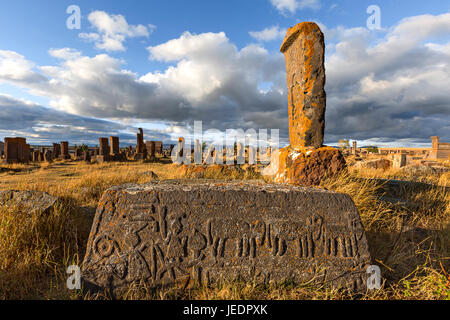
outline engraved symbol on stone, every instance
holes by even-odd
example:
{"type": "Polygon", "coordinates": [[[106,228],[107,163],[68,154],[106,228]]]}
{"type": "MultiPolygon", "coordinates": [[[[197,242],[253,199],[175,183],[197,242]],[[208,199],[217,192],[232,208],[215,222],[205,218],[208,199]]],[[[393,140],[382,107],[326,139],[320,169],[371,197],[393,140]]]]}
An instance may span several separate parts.
{"type": "Polygon", "coordinates": [[[99,256],[103,258],[111,256],[114,250],[114,241],[108,237],[106,236],[101,236],[96,240],[95,245],[96,252],[97,252],[99,256]]]}

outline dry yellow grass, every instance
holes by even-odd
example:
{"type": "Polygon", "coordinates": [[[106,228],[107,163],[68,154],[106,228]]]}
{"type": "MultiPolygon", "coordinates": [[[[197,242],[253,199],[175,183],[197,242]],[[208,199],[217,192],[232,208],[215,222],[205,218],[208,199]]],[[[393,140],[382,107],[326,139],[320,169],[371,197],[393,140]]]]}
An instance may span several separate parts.
{"type": "MultiPolygon", "coordinates": [[[[360,212],[366,229],[373,262],[381,267],[384,280],[383,289],[357,295],[329,289],[289,283],[267,286],[255,285],[251,283],[225,282],[211,288],[206,287],[187,290],[146,290],[142,288],[130,288],[127,299],[143,298],[148,299],[450,299],[450,237],[449,226],[450,208],[449,177],[445,174],[416,178],[434,185],[425,191],[405,190],[404,199],[416,205],[412,208],[380,201],[380,183],[375,179],[386,178],[409,178],[397,172],[368,171],[354,171],[323,181],[322,187],[351,195],[360,212]]],[[[111,186],[127,183],[146,183],[153,179],[152,171],[161,179],[176,179],[184,177],[185,170],[173,164],[117,163],[88,165],[82,163],[59,162],[49,165],[31,167],[22,165],[4,166],[0,174],[0,190],[31,190],[44,191],[61,199],[61,203],[47,215],[36,214],[30,215],[14,207],[0,207],[0,299],[64,299],[87,298],[66,289],[66,266],[73,264],[79,264],[83,257],[95,207],[102,193],[111,186]]],[[[204,178],[231,179],[222,172],[210,169],[204,174],[204,178]]],[[[237,170],[231,178],[258,178],[257,174],[247,170],[243,173],[237,170]]]]}

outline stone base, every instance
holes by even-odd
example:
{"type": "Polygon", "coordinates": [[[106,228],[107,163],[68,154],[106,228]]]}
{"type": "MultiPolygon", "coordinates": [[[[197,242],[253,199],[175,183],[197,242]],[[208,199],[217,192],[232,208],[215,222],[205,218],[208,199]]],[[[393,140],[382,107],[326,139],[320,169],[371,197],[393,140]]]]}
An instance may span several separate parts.
{"type": "Polygon", "coordinates": [[[197,284],[213,284],[221,280],[237,279],[259,283],[290,281],[300,284],[309,281],[313,284],[364,290],[367,278],[366,269],[371,261],[364,229],[357,209],[348,195],[312,188],[306,188],[289,185],[271,185],[238,181],[230,183],[188,180],[157,182],[145,185],[128,185],[112,188],[105,192],[99,203],[89,239],[82,269],[82,277],[85,287],[107,289],[114,296],[118,297],[132,285],[151,288],[172,287],[183,288],[197,284]]]}
{"type": "Polygon", "coordinates": [[[310,186],[319,185],[322,179],[327,176],[333,175],[348,168],[344,157],[338,149],[330,147],[312,148],[301,151],[296,151],[289,146],[279,150],[273,154],[271,164],[263,170],[262,174],[266,176],[272,176],[275,183],[286,183],[310,186]]]}

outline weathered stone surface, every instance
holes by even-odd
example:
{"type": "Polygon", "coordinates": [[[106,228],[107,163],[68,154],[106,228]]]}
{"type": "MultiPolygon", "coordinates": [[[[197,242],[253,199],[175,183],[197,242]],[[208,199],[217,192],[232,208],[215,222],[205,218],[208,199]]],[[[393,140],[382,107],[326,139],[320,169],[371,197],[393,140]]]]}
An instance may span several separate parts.
{"type": "Polygon", "coordinates": [[[66,160],[70,159],[69,148],[69,142],[61,142],[60,147],[61,145],[61,156],[60,154],[61,159],[65,159],[66,160]]]}
{"type": "Polygon", "coordinates": [[[120,144],[119,137],[111,136],[110,137],[110,154],[113,156],[118,156],[120,153],[120,144]]]}
{"type": "Polygon", "coordinates": [[[23,191],[10,190],[6,191],[0,191],[0,205],[9,205],[11,204],[16,205],[28,212],[33,213],[37,212],[46,213],[54,207],[58,201],[58,198],[52,196],[47,193],[43,192],[31,191],[23,191]]]}
{"type": "Polygon", "coordinates": [[[318,25],[312,22],[303,22],[288,30],[285,38],[281,47],[281,52],[284,53],[286,59],[289,109],[289,120],[290,144],[293,149],[308,147],[313,147],[318,148],[322,146],[324,138],[326,100],[326,94],[324,89],[326,80],[324,63],[325,51],[324,36],[318,25]]]}
{"type": "Polygon", "coordinates": [[[26,138],[16,137],[18,138],[5,138],[5,144],[4,148],[5,156],[5,161],[7,164],[20,163],[28,163],[30,159],[30,146],[26,142],[26,138]]]}
{"type": "Polygon", "coordinates": [[[91,163],[91,155],[89,151],[87,150],[86,149],[83,153],[83,161],[87,163],[91,163]]]}
{"type": "Polygon", "coordinates": [[[355,168],[362,168],[377,169],[381,169],[386,170],[392,167],[392,163],[390,160],[384,159],[377,159],[375,160],[371,160],[359,162],[355,164],[355,168]]]}
{"type": "Polygon", "coordinates": [[[399,154],[396,154],[394,157],[392,165],[394,169],[395,168],[398,169],[403,167],[406,166],[407,162],[407,155],[403,153],[399,154]]]}
{"type": "Polygon", "coordinates": [[[287,147],[277,151],[272,158],[272,162],[261,174],[273,176],[274,183],[289,183],[293,184],[311,186],[320,184],[321,180],[325,177],[336,174],[347,168],[345,158],[339,150],[331,147],[323,147],[318,149],[314,149],[304,152],[299,152],[287,147]]]}
{"type": "Polygon", "coordinates": [[[210,183],[193,180],[189,182],[163,182],[144,185],[127,185],[108,189],[100,200],[90,235],[82,269],[82,275],[85,285],[109,289],[118,296],[131,284],[153,287],[170,286],[187,286],[196,283],[213,283],[221,279],[233,279],[237,277],[245,281],[264,282],[290,280],[300,283],[311,280],[315,283],[339,284],[356,289],[363,289],[366,284],[366,268],[370,261],[367,242],[358,211],[348,195],[317,189],[297,187],[289,185],[269,185],[261,183],[210,183]]]}

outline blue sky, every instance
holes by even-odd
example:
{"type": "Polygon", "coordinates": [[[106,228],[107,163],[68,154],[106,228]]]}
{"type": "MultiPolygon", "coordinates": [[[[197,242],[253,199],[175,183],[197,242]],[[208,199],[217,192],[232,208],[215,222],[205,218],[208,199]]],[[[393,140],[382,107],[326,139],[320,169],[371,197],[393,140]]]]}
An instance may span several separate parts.
{"type": "Polygon", "coordinates": [[[0,139],[9,136],[25,136],[33,143],[68,140],[72,143],[88,142],[95,145],[98,137],[118,134],[124,143],[133,143],[137,126],[146,127],[146,139],[174,140],[181,130],[195,120],[202,120],[205,129],[250,128],[278,128],[285,143],[287,136],[287,105],[284,58],[278,51],[286,29],[302,21],[316,21],[325,33],[327,48],[327,123],[326,142],[332,144],[341,139],[358,140],[362,144],[419,146],[429,144],[429,135],[440,135],[443,140],[450,140],[450,95],[447,91],[450,77],[450,3],[443,1],[369,1],[281,0],[109,1],[33,1],[15,0],[1,3],[0,10],[0,139]],[[68,30],[66,8],[71,5],[80,6],[82,17],[80,30],[68,30]],[[367,7],[377,4],[381,11],[381,30],[367,30],[367,7]]]}

